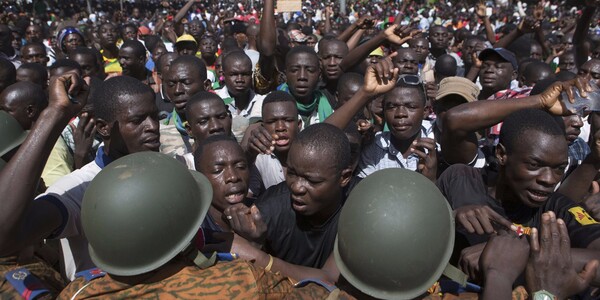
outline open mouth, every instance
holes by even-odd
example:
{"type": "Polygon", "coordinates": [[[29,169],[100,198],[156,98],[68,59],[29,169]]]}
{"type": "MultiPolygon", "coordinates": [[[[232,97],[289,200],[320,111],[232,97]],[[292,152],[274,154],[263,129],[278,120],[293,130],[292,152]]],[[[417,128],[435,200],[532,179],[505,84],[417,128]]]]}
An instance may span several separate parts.
{"type": "Polygon", "coordinates": [[[527,190],[529,194],[531,199],[537,202],[542,202],[546,201],[551,193],[549,192],[542,191],[536,190],[527,190]]]}
{"type": "Polygon", "coordinates": [[[240,203],[244,200],[245,196],[246,195],[242,192],[235,192],[225,196],[225,199],[228,203],[233,205],[234,204],[240,203]]]}

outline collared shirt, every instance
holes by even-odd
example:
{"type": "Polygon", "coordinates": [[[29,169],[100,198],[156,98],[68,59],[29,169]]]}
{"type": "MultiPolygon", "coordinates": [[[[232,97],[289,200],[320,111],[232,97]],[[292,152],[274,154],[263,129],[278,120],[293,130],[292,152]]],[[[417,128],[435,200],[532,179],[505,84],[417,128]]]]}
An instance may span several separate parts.
{"type": "Polygon", "coordinates": [[[251,90],[249,96],[251,100],[249,101],[248,106],[244,109],[238,112],[238,109],[236,108],[235,99],[230,95],[226,86],[221,89],[215,91],[216,94],[222,98],[224,102],[228,105],[228,108],[231,113],[232,117],[241,116],[247,118],[257,117],[261,117],[262,111],[262,103],[266,95],[260,95],[251,90]]]}
{"type": "Polygon", "coordinates": [[[216,94],[221,97],[227,106],[232,116],[232,132],[238,141],[239,142],[241,141],[245,132],[249,125],[252,118],[260,119],[262,115],[262,104],[266,95],[260,95],[251,90],[249,96],[251,100],[246,108],[240,111],[236,108],[235,99],[230,95],[226,86],[222,87],[224,88],[215,91],[216,94]]]}
{"type": "MultiPolygon", "coordinates": [[[[415,154],[411,154],[407,157],[405,159],[403,155],[391,142],[391,132],[381,132],[376,134],[374,142],[366,147],[361,155],[361,157],[358,168],[359,171],[358,176],[364,178],[376,171],[391,168],[401,168],[416,171],[419,163],[419,156],[415,154]]],[[[421,137],[434,138],[434,136],[431,123],[424,120],[422,124],[421,133],[421,137]]]]}

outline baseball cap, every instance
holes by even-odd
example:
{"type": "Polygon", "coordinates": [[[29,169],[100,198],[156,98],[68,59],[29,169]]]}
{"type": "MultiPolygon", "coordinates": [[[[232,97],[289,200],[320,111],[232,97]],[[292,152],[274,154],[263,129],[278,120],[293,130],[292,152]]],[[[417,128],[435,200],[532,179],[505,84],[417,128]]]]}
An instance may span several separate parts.
{"type": "Polygon", "coordinates": [[[289,31],[289,36],[291,41],[299,43],[303,43],[307,41],[308,37],[301,31],[296,29],[289,31]]]}
{"type": "Polygon", "coordinates": [[[445,78],[440,82],[438,91],[435,99],[439,100],[446,96],[453,94],[456,94],[464,98],[467,102],[471,102],[476,101],[480,91],[479,87],[471,81],[463,77],[454,76],[445,78]]]}
{"type": "Polygon", "coordinates": [[[143,36],[145,35],[149,35],[151,32],[149,28],[145,26],[140,26],[138,29],[138,31],[139,35],[143,36]]]}
{"type": "Polygon", "coordinates": [[[517,70],[518,66],[516,58],[514,54],[510,51],[503,48],[489,48],[484,50],[480,53],[478,58],[483,61],[492,54],[495,53],[502,57],[505,61],[510,62],[514,70],[517,70]]]}
{"type": "Polygon", "coordinates": [[[194,37],[188,34],[184,34],[177,38],[176,43],[176,44],[182,42],[192,42],[197,44],[197,42],[194,38],[194,37]]]}

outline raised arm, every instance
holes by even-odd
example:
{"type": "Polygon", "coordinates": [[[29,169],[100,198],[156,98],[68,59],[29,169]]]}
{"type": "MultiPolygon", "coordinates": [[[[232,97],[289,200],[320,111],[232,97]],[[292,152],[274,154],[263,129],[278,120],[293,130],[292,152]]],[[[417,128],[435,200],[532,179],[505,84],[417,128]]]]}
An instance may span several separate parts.
{"type": "Polygon", "coordinates": [[[188,2],[178,11],[173,20],[176,23],[180,23],[181,21],[187,14],[192,5],[197,1],[195,0],[188,0],[188,2]]]}
{"type": "Polygon", "coordinates": [[[586,38],[592,19],[592,18],[596,11],[596,6],[587,6],[584,10],[582,14],[577,23],[575,31],[573,35],[573,44],[575,48],[575,52],[576,64],[578,68],[585,63],[588,59],[589,54],[589,50],[584,45],[586,38]]]}
{"type": "Polygon", "coordinates": [[[371,100],[378,95],[385,93],[393,88],[398,77],[398,69],[393,66],[392,58],[398,53],[392,53],[391,55],[381,60],[378,64],[368,67],[365,76],[363,87],[356,92],[354,96],[327,118],[325,122],[333,125],[343,130],[351,121],[354,116],[371,100]]]}
{"type": "Polygon", "coordinates": [[[59,77],[52,78],[49,90],[49,106],[43,111],[25,140],[16,153],[0,173],[0,193],[7,195],[0,203],[0,256],[11,255],[25,247],[44,238],[61,225],[61,213],[57,208],[45,201],[33,201],[39,180],[46,161],[56,141],[71,118],[79,112],[85,103],[87,96],[87,87],[83,81],[71,72],[59,77]],[[72,103],[67,95],[67,88],[70,95],[79,95],[77,104],[72,103]]]}
{"type": "Polygon", "coordinates": [[[275,69],[275,51],[277,42],[276,37],[276,30],[274,14],[274,0],[264,0],[263,9],[257,43],[257,47],[260,54],[259,61],[260,75],[267,81],[272,81],[277,79],[272,77],[274,77],[275,69]]]}
{"type": "Polygon", "coordinates": [[[408,27],[400,27],[397,25],[393,25],[382,31],[373,38],[349,52],[349,53],[341,62],[340,66],[344,71],[348,70],[369,56],[369,54],[378,47],[386,40],[399,45],[403,44],[414,36],[419,31],[413,31],[408,27]]]}
{"type": "Polygon", "coordinates": [[[467,163],[471,162],[477,153],[478,146],[476,136],[477,131],[482,130],[499,123],[510,114],[519,110],[530,108],[539,109],[545,109],[556,115],[568,114],[563,104],[558,100],[561,93],[565,90],[568,94],[571,101],[573,97],[570,87],[576,85],[581,91],[586,84],[580,80],[574,80],[567,82],[554,84],[541,94],[512,101],[508,100],[484,101],[477,101],[460,105],[451,109],[443,116],[442,123],[444,127],[442,131],[441,147],[443,156],[446,161],[451,164],[460,163],[467,163]]]}

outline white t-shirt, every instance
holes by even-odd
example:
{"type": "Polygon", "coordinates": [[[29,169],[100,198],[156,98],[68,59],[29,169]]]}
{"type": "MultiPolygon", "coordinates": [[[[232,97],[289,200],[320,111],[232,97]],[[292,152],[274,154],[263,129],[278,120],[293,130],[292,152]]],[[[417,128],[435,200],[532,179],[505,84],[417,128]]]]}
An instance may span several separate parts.
{"type": "Polygon", "coordinates": [[[63,256],[63,273],[70,280],[74,280],[77,272],[89,269],[95,267],[88,253],[88,242],[83,231],[81,221],[81,207],[85,191],[95,176],[100,172],[106,161],[103,154],[103,146],[98,149],[100,156],[80,169],[76,170],[60,179],[54,184],[49,187],[45,193],[37,197],[36,201],[46,200],[55,204],[63,214],[63,218],[62,227],[50,238],[61,239],[61,244],[63,256]]]}

